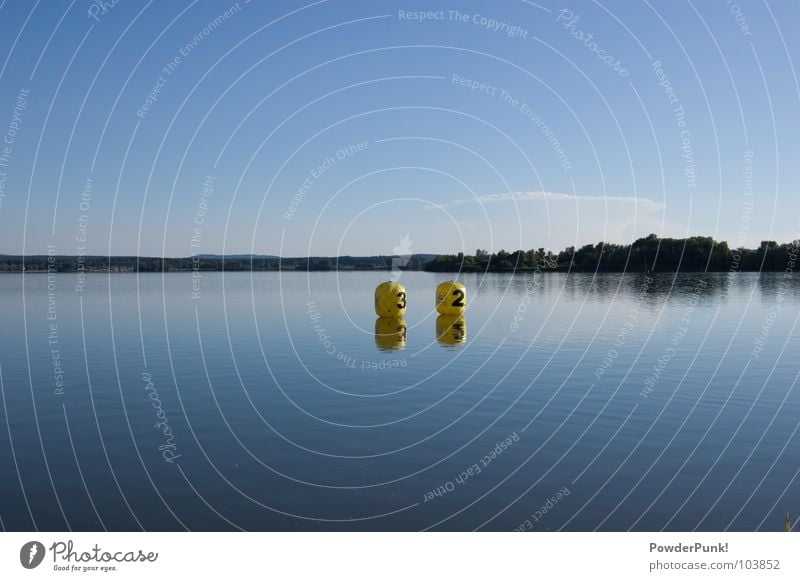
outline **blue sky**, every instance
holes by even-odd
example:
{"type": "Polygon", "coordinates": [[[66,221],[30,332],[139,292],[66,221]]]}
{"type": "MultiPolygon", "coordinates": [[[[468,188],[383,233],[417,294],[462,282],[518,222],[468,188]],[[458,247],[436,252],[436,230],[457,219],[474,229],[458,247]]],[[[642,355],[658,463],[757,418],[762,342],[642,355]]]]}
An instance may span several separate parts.
{"type": "Polygon", "coordinates": [[[0,133],[11,141],[0,164],[0,253],[59,253],[187,256],[193,253],[254,253],[291,255],[388,254],[408,235],[412,252],[472,252],[476,249],[559,248],[604,240],[626,242],[651,232],[667,236],[710,235],[734,245],[756,246],[761,239],[787,241],[800,236],[798,217],[800,87],[798,81],[800,4],[793,2],[523,2],[204,2],[71,2],[6,0],[0,10],[0,133]],[[414,12],[431,11],[423,21],[414,12]]]}

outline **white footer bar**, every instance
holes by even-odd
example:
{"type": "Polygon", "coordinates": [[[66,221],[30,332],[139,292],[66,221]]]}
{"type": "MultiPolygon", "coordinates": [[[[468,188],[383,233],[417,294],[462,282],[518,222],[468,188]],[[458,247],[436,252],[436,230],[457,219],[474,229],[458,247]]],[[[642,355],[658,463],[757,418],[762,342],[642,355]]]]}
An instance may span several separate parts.
{"type": "Polygon", "coordinates": [[[797,578],[798,546],[800,535],[791,533],[350,533],[0,533],[0,579],[182,579],[206,579],[219,574],[226,581],[245,579],[396,580],[571,579],[583,575],[620,580],[663,579],[770,579],[797,578]]]}

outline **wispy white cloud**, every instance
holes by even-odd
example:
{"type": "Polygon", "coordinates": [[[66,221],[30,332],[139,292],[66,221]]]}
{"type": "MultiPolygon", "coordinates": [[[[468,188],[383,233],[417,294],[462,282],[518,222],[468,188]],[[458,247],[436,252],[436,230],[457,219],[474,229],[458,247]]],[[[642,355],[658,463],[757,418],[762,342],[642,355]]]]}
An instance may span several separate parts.
{"type": "Polygon", "coordinates": [[[577,204],[597,204],[602,205],[620,203],[635,205],[649,212],[665,210],[665,204],[650,199],[638,197],[606,196],[582,196],[566,193],[538,191],[528,191],[526,192],[511,192],[481,195],[471,198],[455,200],[439,204],[425,206],[429,208],[446,208],[466,204],[488,204],[492,203],[537,200],[560,202],[573,202],[577,204]]]}
{"type": "Polygon", "coordinates": [[[624,196],[590,196],[556,192],[534,191],[481,194],[472,198],[458,199],[429,204],[426,208],[443,210],[451,215],[451,219],[458,223],[470,241],[482,235],[467,225],[471,223],[485,221],[480,230],[491,233],[492,240],[486,246],[511,247],[524,247],[545,243],[555,248],[601,241],[623,243],[648,234],[671,235],[679,230],[665,220],[666,205],[662,202],[642,197],[624,196]]]}

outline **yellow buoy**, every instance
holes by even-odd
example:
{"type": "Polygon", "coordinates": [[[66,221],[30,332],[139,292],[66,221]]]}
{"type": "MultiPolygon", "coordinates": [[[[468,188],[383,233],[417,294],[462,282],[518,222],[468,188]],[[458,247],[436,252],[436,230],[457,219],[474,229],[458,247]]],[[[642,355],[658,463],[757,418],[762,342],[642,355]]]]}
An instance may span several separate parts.
{"type": "Polygon", "coordinates": [[[376,314],[380,317],[402,317],[406,311],[406,290],[404,286],[398,282],[388,281],[382,283],[375,288],[375,308],[376,314]]]}
{"type": "Polygon", "coordinates": [[[466,341],[467,331],[466,319],[460,315],[440,315],[436,321],[436,336],[440,344],[449,346],[461,344],[466,341]]]}
{"type": "Polygon", "coordinates": [[[375,341],[378,348],[384,350],[399,350],[404,348],[406,344],[407,334],[407,324],[404,318],[398,317],[379,317],[375,323],[375,341]]]}
{"type": "Polygon", "coordinates": [[[447,281],[438,285],[436,289],[436,308],[439,313],[443,315],[459,315],[463,313],[466,307],[466,289],[464,285],[455,281],[447,281]]]}

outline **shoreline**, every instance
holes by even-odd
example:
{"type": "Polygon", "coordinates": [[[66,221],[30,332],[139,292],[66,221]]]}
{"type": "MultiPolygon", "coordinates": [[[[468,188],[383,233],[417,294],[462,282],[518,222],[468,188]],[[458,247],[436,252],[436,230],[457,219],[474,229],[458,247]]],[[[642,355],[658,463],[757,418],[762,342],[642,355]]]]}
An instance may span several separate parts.
{"type": "MultiPolygon", "coordinates": [[[[405,273],[450,274],[471,275],[494,274],[619,274],[649,276],[656,275],[697,274],[781,274],[783,270],[692,270],[684,269],[676,271],[672,270],[647,271],[641,270],[602,270],[568,269],[564,268],[552,269],[519,268],[506,270],[491,269],[487,270],[443,270],[439,271],[419,269],[401,271],[405,273]]],[[[76,271],[16,270],[0,271],[0,276],[17,274],[90,275],[112,274],[116,275],[135,274],[178,274],[211,273],[232,274],[263,273],[356,273],[385,272],[390,274],[394,271],[383,269],[297,269],[251,269],[229,270],[207,269],[194,270],[190,269],[155,270],[128,270],[124,271],[92,270],[76,271]]]]}

